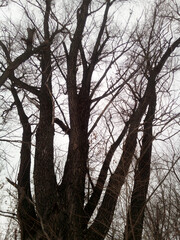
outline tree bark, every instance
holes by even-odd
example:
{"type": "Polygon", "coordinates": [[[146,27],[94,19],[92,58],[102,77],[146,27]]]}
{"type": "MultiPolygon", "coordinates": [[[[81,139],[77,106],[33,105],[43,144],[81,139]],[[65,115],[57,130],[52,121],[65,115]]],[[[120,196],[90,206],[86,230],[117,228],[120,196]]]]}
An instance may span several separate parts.
{"type": "Polygon", "coordinates": [[[36,149],[35,153],[34,174],[35,195],[37,216],[38,216],[45,238],[54,239],[58,236],[59,228],[58,220],[59,216],[57,213],[58,209],[57,198],[57,186],[56,179],[54,171],[54,104],[52,96],[52,70],[50,42],[49,31],[49,16],[51,9],[51,1],[46,0],[46,8],[44,18],[44,37],[47,44],[41,51],[41,72],[42,76],[41,83],[41,87],[39,96],[40,106],[40,113],[38,126],[36,134],[36,149]]]}
{"type": "MultiPolygon", "coordinates": [[[[135,174],[135,181],[126,224],[125,240],[142,239],[144,211],[149,181],[152,141],[152,128],[156,102],[155,88],[158,80],[158,76],[167,60],[176,47],[180,45],[180,37],[171,46],[167,44],[163,35],[164,46],[168,46],[165,52],[161,47],[156,60],[154,55],[152,66],[147,66],[143,60],[149,64],[149,59],[145,59],[146,51],[142,48],[146,42],[143,34],[136,37],[130,36],[128,40],[123,39],[127,26],[121,31],[109,26],[113,18],[111,11],[108,20],[109,8],[116,0],[98,1],[94,4],[91,0],[79,0],[78,7],[71,16],[77,15],[76,27],[72,19],[65,19],[61,22],[54,9],[55,3],[51,0],[45,0],[44,4],[32,4],[33,7],[37,7],[44,19],[42,24],[31,19],[31,14],[26,13],[36,31],[29,29],[29,36],[26,40],[26,48],[23,53],[11,61],[11,56],[17,56],[24,46],[17,41],[18,51],[12,54],[9,49],[15,48],[15,39],[7,41],[7,48],[0,40],[0,45],[3,51],[1,65],[2,76],[0,78],[0,84],[9,90],[8,83],[4,84],[8,77],[12,83],[11,91],[15,101],[23,130],[20,165],[18,177],[18,215],[21,231],[21,239],[52,240],[101,240],[105,239],[113,221],[113,217],[117,201],[122,187],[128,174],[129,170],[137,144],[138,133],[142,120],[145,116],[142,146],[135,174]],[[105,112],[111,106],[109,113],[113,112],[112,134],[118,123],[117,116],[121,115],[121,120],[128,117],[129,119],[115,141],[113,136],[106,141],[109,151],[104,157],[97,181],[89,191],[88,200],[86,206],[86,178],[92,169],[88,169],[89,137],[95,127],[105,112]],[[34,165],[34,179],[35,201],[32,200],[30,184],[31,148],[31,139],[32,135],[30,122],[23,108],[24,104],[20,100],[14,86],[19,87],[27,95],[27,91],[35,95],[38,105],[39,115],[28,109],[30,113],[39,119],[36,130],[36,139],[34,165]],[[54,166],[54,123],[58,124],[69,137],[69,143],[66,162],[60,185],[57,184],[54,166]],[[63,116],[68,115],[70,123],[70,127],[55,117],[52,84],[58,87],[59,93],[55,90],[55,94],[58,98],[65,83],[67,88],[66,96],[60,97],[57,102],[63,98],[68,101],[69,114],[61,112],[63,116]],[[124,145],[115,170],[108,179],[108,171],[118,147],[125,138],[124,145]],[[132,101],[128,101],[125,112],[123,95],[120,97],[123,103],[117,106],[113,102],[122,90],[122,95],[131,92],[128,97],[133,95],[132,101]],[[38,88],[31,85],[33,81],[29,80],[32,75],[36,77],[38,88]],[[99,101],[103,99],[107,102],[106,107],[100,106],[99,101]],[[104,109],[93,124],[94,118],[103,107],[104,109]],[[58,71],[63,75],[65,82],[61,81],[58,71]],[[95,74],[103,69],[103,75],[95,74]],[[95,40],[88,39],[92,33],[95,40]],[[30,67],[25,64],[29,58],[30,67]],[[128,59],[129,49],[132,59],[128,59]],[[134,109],[130,108],[134,100],[134,109]],[[97,16],[98,22],[92,17],[97,16]],[[88,133],[88,127],[92,124],[91,128],[88,133]],[[63,56],[61,45],[65,52],[63,56]],[[115,29],[117,36],[113,35],[115,29]],[[102,22],[98,21],[102,16],[102,22]],[[110,45],[106,44],[110,39],[110,45]],[[109,95],[113,95],[109,101],[109,95]],[[113,144],[109,143],[112,138],[113,144]],[[95,26],[90,26],[91,22],[95,26]],[[57,54],[52,53],[57,50],[57,54]],[[161,55],[161,60],[157,62],[161,55]],[[146,66],[146,70],[141,69],[146,66]],[[52,61],[52,55],[55,61],[52,61]]],[[[92,143],[93,149],[96,155],[96,147],[93,146],[94,142],[99,141],[100,135],[92,143]]],[[[153,38],[152,46],[156,42],[153,38]]],[[[7,39],[6,33],[3,39],[7,39]]],[[[32,100],[30,97],[24,100],[32,100]]]]}
{"type": "Polygon", "coordinates": [[[30,189],[30,178],[31,156],[31,127],[28,121],[28,118],[23,109],[22,104],[20,100],[14,87],[12,85],[11,89],[12,95],[13,95],[18,112],[21,124],[22,124],[23,130],[22,143],[21,147],[20,162],[20,167],[18,175],[18,211],[17,209],[18,214],[18,218],[20,226],[21,232],[21,239],[24,240],[29,239],[33,239],[35,238],[38,227],[36,215],[30,189]]]}
{"type": "Polygon", "coordinates": [[[145,92],[143,97],[133,115],[127,136],[126,141],[123,148],[123,152],[121,158],[117,167],[115,171],[111,176],[101,205],[98,212],[97,216],[94,222],[91,226],[88,231],[89,239],[104,239],[110,227],[112,220],[115,208],[120,191],[123,185],[129,169],[136,146],[137,135],[140,122],[144,113],[145,112],[151,98],[151,92],[154,88],[155,82],[153,81],[149,81],[145,92]]]}
{"type": "Polygon", "coordinates": [[[151,157],[153,137],[152,132],[153,121],[155,113],[156,99],[156,95],[155,88],[153,92],[152,90],[152,99],[150,103],[149,104],[148,113],[147,111],[146,117],[144,121],[144,135],[143,135],[141,151],[140,156],[137,163],[137,168],[135,172],[134,182],[134,186],[131,199],[131,203],[129,207],[128,215],[127,216],[127,222],[125,231],[125,235],[124,239],[127,240],[141,240],[142,238],[143,225],[144,215],[146,203],[146,197],[148,189],[150,174],[151,157]]]}

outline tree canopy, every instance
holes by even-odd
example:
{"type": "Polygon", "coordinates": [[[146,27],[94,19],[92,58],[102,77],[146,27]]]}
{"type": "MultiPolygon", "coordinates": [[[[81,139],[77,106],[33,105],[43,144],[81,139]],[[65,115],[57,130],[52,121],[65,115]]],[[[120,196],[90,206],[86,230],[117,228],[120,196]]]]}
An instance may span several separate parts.
{"type": "MultiPolygon", "coordinates": [[[[19,153],[17,174],[7,178],[8,184],[16,188],[17,208],[15,212],[19,226],[21,239],[62,240],[91,240],[116,239],[133,240],[148,239],[146,228],[152,229],[154,239],[161,239],[153,228],[152,213],[153,204],[150,200],[157,192],[157,198],[163,199],[162,205],[158,209],[166,208],[164,204],[163,191],[157,191],[165,189],[164,180],[172,173],[177,182],[179,178],[174,169],[178,166],[179,155],[177,142],[179,129],[179,92],[178,88],[180,32],[180,15],[178,1],[156,0],[150,4],[134,1],[101,0],[97,1],[87,0],[66,1],[40,0],[23,1],[19,0],[0,3],[2,13],[9,9],[13,14],[2,20],[0,39],[0,76],[1,118],[2,134],[0,138],[2,145],[1,150],[5,159],[9,159],[8,152],[10,148],[19,153]],[[139,15],[133,13],[136,3],[144,4],[139,15]],[[167,171],[157,167],[161,163],[168,165],[167,171]],[[13,13],[13,9],[19,12],[19,17],[13,13]],[[165,158],[165,153],[168,147],[169,152],[165,158]],[[156,178],[153,169],[156,168],[156,178]]],[[[169,185],[169,191],[174,193],[173,202],[177,204],[177,191],[173,192],[169,185]]],[[[178,230],[172,230],[167,237],[179,237],[172,234],[178,230]]],[[[171,219],[175,221],[174,214],[171,219]]]]}

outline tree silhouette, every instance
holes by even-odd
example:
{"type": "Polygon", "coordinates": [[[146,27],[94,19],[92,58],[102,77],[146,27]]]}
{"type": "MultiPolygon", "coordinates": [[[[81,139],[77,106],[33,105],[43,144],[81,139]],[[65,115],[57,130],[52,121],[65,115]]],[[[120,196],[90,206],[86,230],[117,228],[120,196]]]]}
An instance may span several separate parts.
{"type": "MultiPolygon", "coordinates": [[[[170,91],[170,85],[178,65],[176,53],[180,43],[180,38],[166,31],[174,24],[163,14],[167,1],[156,1],[147,25],[142,25],[140,21],[128,32],[128,23],[121,26],[118,9],[123,8],[122,1],[109,0],[105,1],[94,1],[88,0],[59,3],[51,0],[24,2],[19,1],[15,4],[24,12],[24,18],[19,27],[7,32],[7,25],[3,26],[0,43],[1,51],[1,75],[0,80],[1,90],[11,97],[11,108],[7,112],[14,112],[16,107],[22,129],[22,136],[20,156],[20,164],[17,183],[9,179],[8,181],[16,187],[18,192],[18,205],[17,212],[21,235],[21,239],[54,239],[79,240],[83,239],[98,240],[105,239],[111,227],[116,206],[123,186],[131,166],[134,162],[135,152],[140,151],[136,162],[134,184],[124,232],[124,239],[142,239],[144,212],[146,204],[149,181],[153,141],[156,137],[153,133],[153,128],[156,124],[156,115],[160,120],[162,115],[158,113],[159,105],[159,93],[170,91]],[[67,146],[65,159],[61,157],[55,157],[57,137],[59,144],[63,144],[65,137],[59,137],[66,135],[67,146]],[[58,162],[66,165],[58,171],[57,166],[58,162]],[[31,158],[33,159],[33,183],[30,169],[32,165],[31,158]],[[115,158],[117,163],[112,164],[115,158]]],[[[172,113],[173,116],[164,122],[163,126],[176,120],[177,114],[172,113]]],[[[16,26],[12,21],[10,26],[16,26]]]]}

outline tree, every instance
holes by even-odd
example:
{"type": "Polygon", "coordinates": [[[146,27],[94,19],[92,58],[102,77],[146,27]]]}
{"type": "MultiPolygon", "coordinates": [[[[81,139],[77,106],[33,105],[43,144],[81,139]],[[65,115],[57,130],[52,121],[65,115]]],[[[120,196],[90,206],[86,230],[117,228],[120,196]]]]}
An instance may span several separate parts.
{"type": "MultiPolygon", "coordinates": [[[[94,239],[105,239],[112,223],[117,202],[130,168],[134,161],[135,152],[139,151],[135,169],[134,185],[125,228],[124,239],[141,239],[143,228],[144,212],[149,182],[153,139],[157,136],[153,135],[153,129],[158,123],[157,118],[162,120],[164,116],[159,110],[160,102],[163,97],[162,93],[170,91],[173,77],[178,68],[178,60],[176,56],[180,40],[176,34],[170,34],[166,32],[167,28],[175,27],[168,17],[163,15],[164,6],[169,1],[162,0],[155,3],[147,30],[140,23],[128,30],[128,22],[131,22],[131,18],[124,24],[120,23],[116,9],[123,8],[122,1],[109,0],[96,2],[89,0],[59,3],[51,0],[41,1],[34,0],[30,2],[16,1],[17,5],[24,13],[20,27],[10,21],[11,28],[7,31],[7,22],[3,27],[0,43],[1,51],[1,73],[0,82],[2,93],[8,95],[11,103],[4,116],[3,112],[4,121],[10,121],[7,115],[17,111],[22,130],[19,173],[17,183],[8,178],[9,183],[16,187],[18,194],[18,203],[17,212],[21,235],[21,239],[94,239]],[[60,137],[56,138],[59,134],[67,136],[66,159],[58,156],[55,160],[56,147],[58,143],[62,144],[65,138],[60,137]],[[31,157],[34,163],[33,174],[34,185],[31,184],[31,157]],[[59,171],[57,166],[60,162],[63,166],[59,171]],[[117,163],[112,164],[115,158],[117,163]]],[[[162,129],[175,122],[178,115],[172,108],[168,119],[163,124],[162,129]]]]}
{"type": "Polygon", "coordinates": [[[173,159],[170,160],[172,161],[162,162],[160,158],[158,163],[155,161],[152,165],[156,164],[154,167],[154,174],[153,178],[157,178],[157,183],[159,187],[157,191],[152,191],[153,195],[148,203],[146,207],[147,208],[146,213],[148,215],[145,219],[144,226],[145,224],[144,231],[144,239],[179,239],[179,213],[180,215],[179,208],[179,178],[177,174],[179,167],[176,163],[178,160],[178,156],[173,155],[173,159]],[[158,170],[160,166],[162,167],[164,164],[164,168],[161,172],[158,170]]]}

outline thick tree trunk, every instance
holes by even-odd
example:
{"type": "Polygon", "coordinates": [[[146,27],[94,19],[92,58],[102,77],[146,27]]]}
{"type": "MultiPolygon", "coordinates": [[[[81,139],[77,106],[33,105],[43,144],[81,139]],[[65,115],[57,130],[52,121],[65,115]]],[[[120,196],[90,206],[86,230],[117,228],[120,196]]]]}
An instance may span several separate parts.
{"type": "Polygon", "coordinates": [[[23,109],[21,101],[20,101],[16,91],[14,87],[12,85],[11,89],[15,102],[23,129],[22,143],[21,147],[20,162],[20,167],[18,175],[18,211],[17,209],[19,224],[20,224],[21,234],[21,239],[23,240],[30,239],[34,239],[36,234],[38,227],[36,215],[32,199],[30,187],[30,177],[31,155],[31,127],[28,121],[28,118],[25,113],[23,109]]]}
{"type": "MultiPolygon", "coordinates": [[[[27,84],[28,80],[24,82],[14,76],[12,81],[22,88],[36,95],[40,104],[39,108],[40,114],[36,134],[36,140],[34,166],[34,174],[35,200],[33,204],[30,187],[31,141],[31,128],[15,89],[12,86],[12,91],[23,128],[20,168],[18,178],[18,214],[21,231],[21,239],[26,240],[32,239],[39,240],[104,240],[110,228],[119,194],[127,176],[136,147],[138,132],[141,124],[141,120],[149,107],[145,120],[141,154],[135,176],[135,181],[131,204],[127,220],[125,239],[129,240],[136,239],[141,240],[145,203],[149,180],[152,140],[152,123],[154,115],[155,105],[154,97],[155,93],[156,78],[167,60],[176,47],[180,45],[180,39],[174,42],[166,51],[157,65],[146,76],[147,84],[144,95],[139,101],[122,132],[114,143],[105,157],[96,185],[92,190],[92,195],[85,207],[85,182],[87,174],[87,166],[89,146],[88,137],[88,129],[91,104],[94,100],[96,106],[97,98],[92,99],[96,94],[105,76],[95,83],[91,80],[95,67],[100,60],[105,67],[103,58],[107,57],[107,62],[112,58],[108,56],[113,56],[108,68],[114,64],[118,64],[115,51],[121,52],[121,37],[117,42],[118,46],[112,47],[116,41],[111,42],[112,51],[104,48],[108,40],[112,38],[109,28],[108,14],[110,6],[117,1],[104,1],[98,11],[105,6],[102,24],[98,22],[96,27],[100,27],[93,49],[83,41],[87,38],[89,23],[86,25],[87,18],[91,19],[96,10],[91,4],[92,0],[82,0],[77,10],[77,25],[74,31],[74,24],[70,28],[67,22],[60,31],[61,22],[57,22],[57,30],[54,23],[60,17],[56,18],[54,9],[51,9],[51,3],[55,6],[52,0],[45,0],[42,8],[38,5],[44,18],[43,25],[44,34],[40,29],[35,32],[36,40],[33,44],[33,36],[29,35],[27,45],[27,50],[12,62],[1,41],[0,45],[5,49],[5,54],[8,59],[8,66],[0,79],[0,84],[4,83],[6,79],[11,77],[15,69],[19,72],[17,68],[34,54],[38,54],[38,58],[41,57],[40,66],[37,66],[37,73],[41,68],[41,86],[40,90],[33,86],[27,84]],[[52,72],[55,65],[50,58],[57,57],[57,63],[60,59],[52,53],[51,49],[55,49],[52,43],[62,39],[66,57],[63,61],[67,61],[67,74],[63,73],[65,66],[61,72],[66,81],[67,88],[70,129],[59,121],[64,131],[68,130],[69,144],[67,158],[61,184],[57,185],[54,169],[54,105],[52,87],[52,72]],[[126,137],[119,162],[115,171],[111,175],[104,194],[104,198],[100,201],[108,175],[108,171],[113,155],[126,134],[126,137]],[[81,63],[82,79],[75,79],[81,75],[77,68],[80,57],[81,63]],[[101,204],[97,211],[97,215],[89,227],[90,220],[99,204],[101,204]],[[66,33],[70,36],[66,48],[66,33]],[[42,38],[44,43],[34,48],[42,38]],[[61,34],[60,38],[54,39],[56,34],[61,34]]],[[[118,94],[120,88],[128,83],[127,78],[121,86],[119,86],[120,80],[109,80],[107,74],[107,91],[99,99],[114,93],[118,94]]],[[[135,74],[130,75],[135,82],[139,69],[135,71],[131,69],[135,74]]],[[[126,73],[116,78],[126,78],[126,73]]],[[[123,53],[128,49],[129,41],[123,53]]],[[[141,95],[141,91],[134,94],[141,95]]],[[[144,81],[143,85],[145,89],[146,82],[144,81]]],[[[25,69],[26,65],[21,68],[25,69]]]]}
{"type": "Polygon", "coordinates": [[[151,98],[151,91],[154,89],[155,85],[154,81],[149,81],[143,98],[142,99],[133,115],[127,136],[124,146],[122,155],[118,165],[115,171],[111,176],[102,203],[100,207],[96,218],[94,222],[91,226],[88,231],[89,239],[104,239],[106,235],[109,230],[113,217],[114,212],[119,194],[121,189],[123,185],[129,169],[136,146],[137,136],[139,125],[143,115],[148,105],[151,98]]]}
{"type": "Polygon", "coordinates": [[[70,127],[71,129],[69,137],[69,145],[67,161],[65,167],[64,174],[61,185],[59,188],[60,198],[61,203],[67,215],[67,230],[65,239],[78,240],[83,240],[84,238],[83,230],[84,226],[84,200],[85,188],[86,166],[88,155],[89,144],[88,143],[88,126],[90,110],[89,92],[89,88],[86,86],[82,87],[80,93],[77,92],[76,71],[77,57],[78,53],[81,43],[82,35],[88,14],[88,8],[91,0],[84,0],[81,5],[77,13],[77,27],[74,34],[70,48],[69,54],[67,60],[67,88],[69,105],[70,127]],[[83,91],[85,88],[85,92],[83,91]]]}
{"type": "Polygon", "coordinates": [[[153,136],[152,135],[152,129],[156,103],[156,97],[155,88],[153,92],[152,90],[152,99],[149,105],[149,108],[144,121],[144,133],[142,142],[142,146],[140,156],[137,163],[137,170],[135,171],[134,186],[131,199],[131,204],[129,208],[127,219],[127,222],[124,237],[125,240],[141,240],[142,238],[143,224],[145,207],[146,205],[146,197],[148,189],[150,174],[151,156],[153,136]]]}
{"type": "Polygon", "coordinates": [[[61,201],[63,200],[62,204],[66,210],[66,213],[68,217],[68,235],[66,239],[72,239],[74,240],[79,239],[84,239],[83,230],[88,226],[84,226],[85,219],[84,210],[83,211],[84,205],[84,201],[85,177],[87,172],[86,167],[88,156],[89,145],[88,140],[88,135],[87,131],[89,116],[89,101],[87,100],[89,96],[82,100],[78,95],[78,108],[77,112],[74,112],[74,121],[76,122],[75,126],[71,125],[70,138],[67,161],[65,167],[64,176],[62,182],[59,188],[60,195],[61,201]]]}
{"type": "Polygon", "coordinates": [[[57,186],[56,179],[54,171],[54,104],[52,96],[52,71],[51,54],[49,34],[49,16],[51,9],[51,0],[46,0],[46,9],[44,17],[44,37],[47,44],[41,52],[41,76],[42,74],[41,87],[39,96],[40,106],[40,111],[39,122],[36,134],[36,148],[35,152],[34,175],[35,195],[37,216],[38,216],[44,235],[50,239],[56,239],[56,236],[58,236],[59,228],[59,223],[57,224],[59,217],[57,213],[58,209],[57,198],[57,186]]]}

